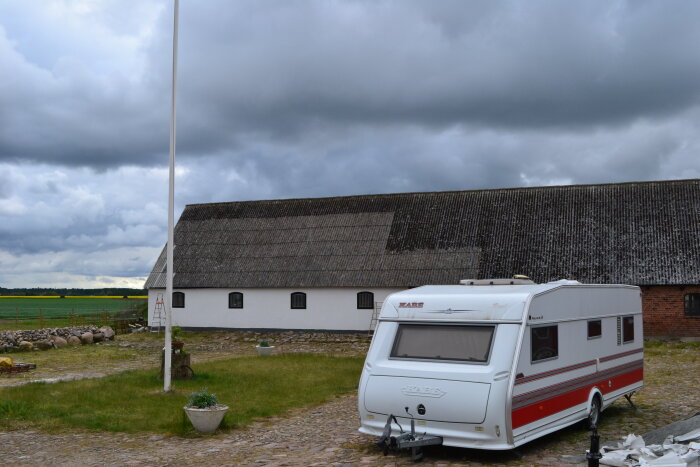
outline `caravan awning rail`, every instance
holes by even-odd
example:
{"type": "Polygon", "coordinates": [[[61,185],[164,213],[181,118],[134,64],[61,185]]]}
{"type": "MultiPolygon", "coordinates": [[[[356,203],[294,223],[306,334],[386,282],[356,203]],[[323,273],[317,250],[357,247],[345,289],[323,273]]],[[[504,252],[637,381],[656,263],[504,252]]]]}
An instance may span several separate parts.
{"type": "Polygon", "coordinates": [[[458,325],[467,323],[472,324],[522,324],[522,320],[505,320],[501,319],[487,320],[478,320],[465,318],[462,320],[458,320],[454,318],[428,319],[424,317],[416,318],[409,318],[403,317],[399,318],[393,317],[388,318],[384,317],[385,318],[380,317],[377,321],[386,322],[405,322],[409,321],[413,323],[424,323],[429,324],[442,323],[458,325]]]}

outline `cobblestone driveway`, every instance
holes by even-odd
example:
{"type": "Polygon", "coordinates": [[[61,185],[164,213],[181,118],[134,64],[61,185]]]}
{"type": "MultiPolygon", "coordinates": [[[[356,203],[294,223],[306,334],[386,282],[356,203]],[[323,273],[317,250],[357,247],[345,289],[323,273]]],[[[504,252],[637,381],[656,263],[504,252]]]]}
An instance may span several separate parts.
{"type": "MultiPolygon", "coordinates": [[[[204,465],[295,466],[381,466],[414,465],[406,454],[384,456],[373,444],[373,439],[357,432],[358,422],[355,393],[335,399],[321,406],[294,410],[280,418],[259,421],[243,430],[201,438],[74,432],[54,435],[31,431],[0,432],[0,456],[3,465],[204,465]]],[[[646,387],[635,397],[640,409],[635,411],[623,400],[604,412],[600,432],[604,439],[616,439],[632,432],[639,434],[693,414],[699,410],[700,356],[696,346],[664,345],[648,349],[646,360],[646,387]]],[[[588,434],[576,425],[528,444],[515,452],[498,453],[441,447],[426,450],[427,458],[420,464],[428,466],[483,465],[586,465],[583,455],[588,444],[588,434]]],[[[361,336],[312,336],[289,336],[283,343],[280,336],[274,336],[283,351],[306,351],[336,353],[363,353],[366,347],[366,340],[361,336]]],[[[208,352],[209,358],[221,358],[216,349],[229,351],[241,345],[241,351],[249,351],[250,343],[260,336],[252,336],[248,339],[219,339],[212,344],[202,344],[200,354],[208,352]]]]}

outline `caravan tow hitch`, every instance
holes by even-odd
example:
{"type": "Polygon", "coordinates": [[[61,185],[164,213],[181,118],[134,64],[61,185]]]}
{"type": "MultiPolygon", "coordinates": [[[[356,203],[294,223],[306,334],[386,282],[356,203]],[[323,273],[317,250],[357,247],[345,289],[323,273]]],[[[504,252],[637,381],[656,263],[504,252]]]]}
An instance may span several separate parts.
{"type": "Polygon", "coordinates": [[[401,449],[411,449],[411,457],[413,461],[420,461],[423,457],[422,447],[432,445],[440,445],[444,442],[442,437],[428,435],[425,433],[416,437],[415,428],[415,420],[406,407],[406,412],[411,418],[411,429],[409,433],[405,432],[394,415],[390,414],[388,418],[382,435],[376,443],[383,451],[384,455],[387,455],[390,449],[397,451],[401,449]],[[400,432],[399,436],[391,436],[392,427],[392,421],[398,425],[400,432]]]}

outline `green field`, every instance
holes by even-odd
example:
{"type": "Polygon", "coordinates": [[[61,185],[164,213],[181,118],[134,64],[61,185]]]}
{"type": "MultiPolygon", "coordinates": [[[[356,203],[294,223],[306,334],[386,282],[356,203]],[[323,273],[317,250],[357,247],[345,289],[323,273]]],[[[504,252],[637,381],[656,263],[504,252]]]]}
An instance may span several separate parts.
{"type": "Polygon", "coordinates": [[[68,317],[72,314],[77,316],[104,313],[114,314],[131,310],[135,311],[147,300],[143,298],[131,298],[73,297],[60,298],[52,297],[48,298],[36,297],[0,297],[0,319],[36,319],[43,315],[46,319],[68,317]]]}
{"type": "Polygon", "coordinates": [[[48,327],[64,327],[91,324],[101,325],[107,324],[121,328],[127,326],[125,322],[136,318],[145,308],[148,299],[132,297],[128,298],[114,297],[16,297],[0,296],[0,330],[33,329],[48,327]]]}

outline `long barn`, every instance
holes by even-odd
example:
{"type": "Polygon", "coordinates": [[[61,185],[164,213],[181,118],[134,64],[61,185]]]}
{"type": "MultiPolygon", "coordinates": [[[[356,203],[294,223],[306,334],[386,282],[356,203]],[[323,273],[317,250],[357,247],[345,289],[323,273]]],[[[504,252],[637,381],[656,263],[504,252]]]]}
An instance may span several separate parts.
{"type": "MultiPolygon", "coordinates": [[[[255,201],[187,205],[175,227],[173,322],[190,328],[368,330],[375,305],[392,292],[427,284],[457,284],[461,279],[510,277],[521,273],[540,283],[565,278],[587,283],[632,284],[642,287],[646,336],[700,337],[700,180],[690,180],[441,192],[388,194],[322,198],[255,201]]],[[[149,323],[156,325],[165,286],[165,254],[163,250],[145,285],[149,290],[149,323]]]]}

